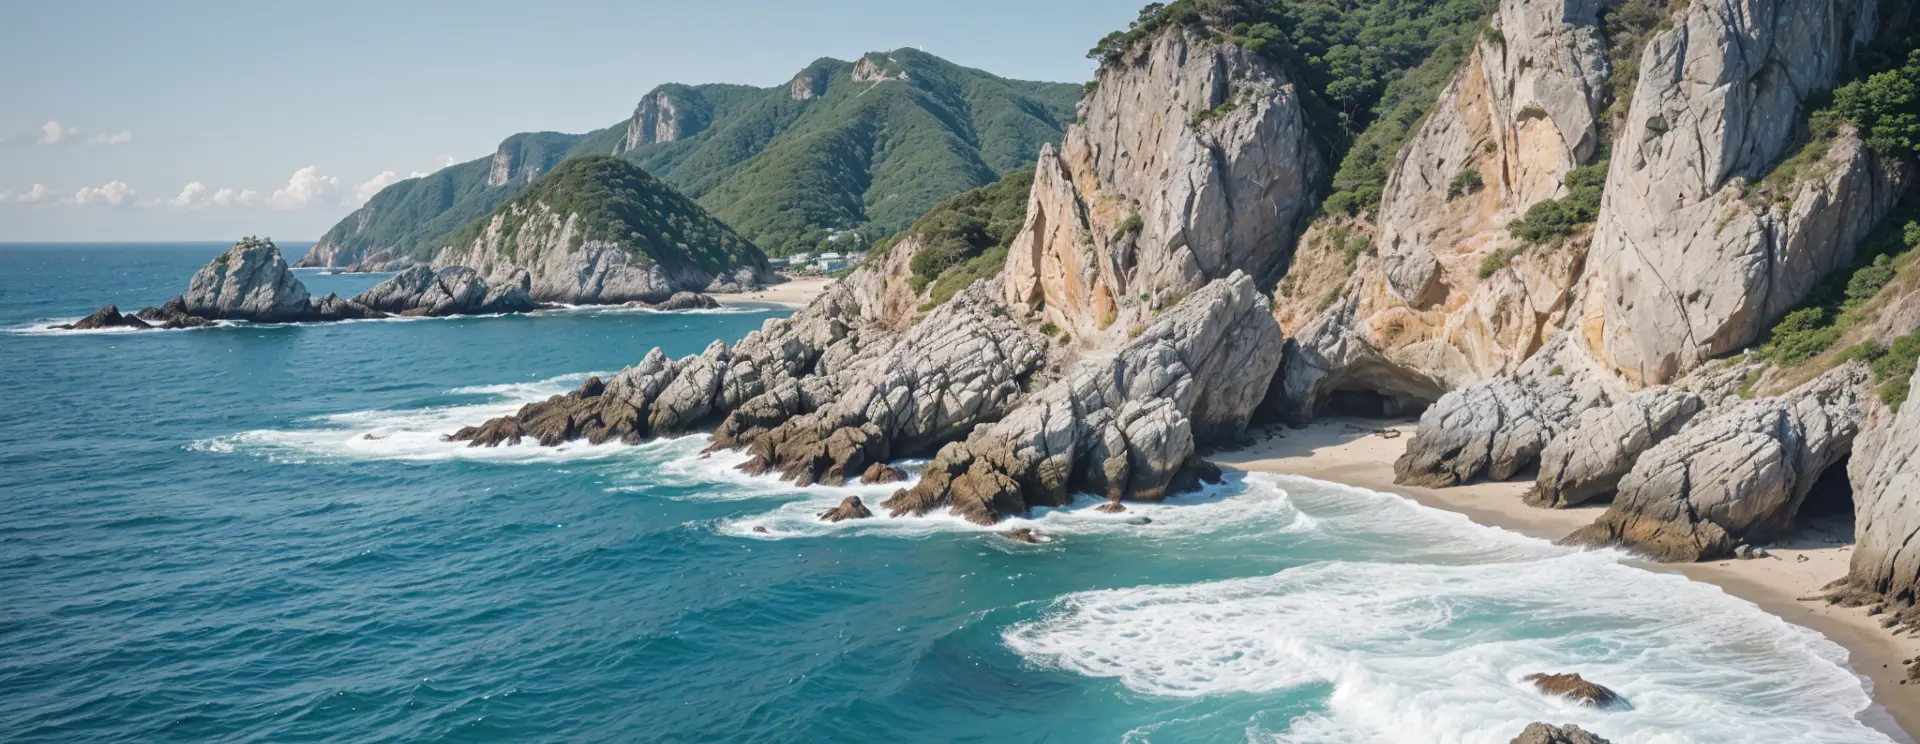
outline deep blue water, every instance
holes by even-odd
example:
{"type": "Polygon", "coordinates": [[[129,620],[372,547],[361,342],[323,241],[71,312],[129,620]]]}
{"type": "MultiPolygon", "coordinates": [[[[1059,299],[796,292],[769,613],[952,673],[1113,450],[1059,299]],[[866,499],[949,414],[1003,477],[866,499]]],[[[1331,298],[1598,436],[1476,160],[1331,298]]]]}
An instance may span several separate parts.
{"type": "MultiPolygon", "coordinates": [[[[0,560],[0,739],[40,742],[145,741],[1507,741],[1529,720],[1575,721],[1618,742],[1741,742],[1760,729],[1775,741],[1884,741],[1853,718],[1869,701],[1838,647],[1709,587],[1624,566],[1616,554],[1571,552],[1378,494],[1283,476],[1241,476],[1207,493],[1111,516],[1074,508],[1035,516],[1050,545],[1015,545],[953,519],[870,520],[823,526],[809,517],[849,492],[883,498],[887,489],[797,489],[730,470],[737,456],[698,457],[699,437],[628,447],[463,449],[437,437],[634,362],[655,345],[680,355],[758,327],[773,311],[688,314],[585,310],[527,316],[82,334],[29,330],[115,301],[124,311],[164,301],[224,245],[0,246],[0,560]],[[1529,671],[1579,671],[1626,694],[1633,710],[1593,712],[1533,694],[1518,678],[1529,671]]],[[[353,294],[380,279],[299,273],[315,293],[353,294]]]]}

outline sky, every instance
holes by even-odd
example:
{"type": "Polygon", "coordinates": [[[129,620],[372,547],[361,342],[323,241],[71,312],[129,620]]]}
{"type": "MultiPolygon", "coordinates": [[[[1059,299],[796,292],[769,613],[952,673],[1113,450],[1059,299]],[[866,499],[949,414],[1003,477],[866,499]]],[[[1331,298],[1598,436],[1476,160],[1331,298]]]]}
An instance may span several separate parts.
{"type": "Polygon", "coordinates": [[[585,132],[622,122],[643,94],[662,82],[781,85],[815,59],[913,47],[1009,78],[1070,82],[1088,80],[1095,66],[1084,54],[1099,38],[1135,17],[1143,0],[853,0],[566,2],[412,0],[300,2],[10,0],[0,4],[0,242],[232,240],[246,234],[312,241],[386,183],[490,154],[505,136],[524,131],[585,132]]]}

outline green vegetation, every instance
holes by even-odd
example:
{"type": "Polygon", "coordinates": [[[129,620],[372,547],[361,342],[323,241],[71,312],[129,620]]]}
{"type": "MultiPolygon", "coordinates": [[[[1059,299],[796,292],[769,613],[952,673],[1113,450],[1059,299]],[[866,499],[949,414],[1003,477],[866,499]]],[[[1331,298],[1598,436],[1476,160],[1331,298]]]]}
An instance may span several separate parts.
{"type": "Polygon", "coordinates": [[[1560,376],[1564,376],[1565,372],[1563,365],[1556,365],[1550,369],[1549,376],[1557,377],[1560,376]]]}
{"type": "Polygon", "coordinates": [[[1136,210],[1129,215],[1116,230],[1113,242],[1118,242],[1130,235],[1136,235],[1144,229],[1144,222],[1136,210]]]}
{"type": "Polygon", "coordinates": [[[1685,0],[1674,0],[1670,3],[1657,0],[1628,0],[1622,3],[1603,7],[1600,13],[1610,71],[1606,86],[1612,99],[1607,115],[1602,118],[1603,139],[1610,140],[1614,126],[1625,119],[1631,103],[1633,91],[1639,77],[1639,62],[1645,43],[1655,32],[1668,27],[1670,16],[1685,6],[1685,0]]]}
{"type": "Polygon", "coordinates": [[[1371,254],[1373,247],[1369,237],[1362,235],[1357,235],[1348,238],[1342,242],[1342,255],[1344,265],[1350,276],[1355,269],[1360,256],[1371,254]]]}
{"type": "Polygon", "coordinates": [[[1885,159],[1911,161],[1920,151],[1920,49],[1909,52],[1903,65],[1878,71],[1837,88],[1833,93],[1833,110],[1836,115],[1854,123],[1868,146],[1885,159]]]}
{"type": "Polygon", "coordinates": [[[1477,271],[1478,278],[1485,280],[1491,277],[1496,273],[1510,265],[1512,259],[1522,252],[1523,246],[1508,246],[1496,250],[1484,257],[1477,271]]]}
{"type": "MultiPolygon", "coordinates": [[[[1801,307],[1787,314],[1770,330],[1760,352],[1765,359],[1784,368],[1804,363],[1832,347],[1851,329],[1870,318],[1862,310],[1898,275],[1898,270],[1915,247],[1920,247],[1920,203],[1909,201],[1886,219],[1856,249],[1852,267],[1835,272],[1819,284],[1801,307]]],[[[1913,371],[1910,363],[1905,371],[1913,371]]]]}
{"type": "Polygon", "coordinates": [[[510,257],[519,257],[521,226],[540,204],[561,216],[579,214],[579,224],[572,237],[575,247],[587,240],[618,242],[632,257],[646,263],[657,263],[670,271],[689,267],[713,274],[743,266],[767,267],[765,257],[759,249],[676,190],[635,165],[610,156],[586,156],[566,160],[492,213],[458,230],[448,243],[462,246],[478,238],[496,217],[504,221],[504,249],[510,257]]]}
{"type": "MultiPolygon", "coordinates": [[[[1334,192],[1325,202],[1327,212],[1355,212],[1376,207],[1395,155],[1455,72],[1481,30],[1487,7],[1478,0],[1178,0],[1147,5],[1128,29],[1111,33],[1088,53],[1105,64],[1117,61],[1137,43],[1175,24],[1233,43],[1280,64],[1304,93],[1313,131],[1324,139],[1325,152],[1343,156],[1331,182],[1334,192]]],[[[1224,112],[1196,113],[1196,122],[1224,112]]]]}
{"type": "Polygon", "coordinates": [[[909,263],[913,289],[929,293],[928,309],[940,305],[976,280],[997,275],[1007,258],[1009,245],[1024,224],[1033,171],[1015,171],[999,182],[954,196],[930,210],[906,230],[876,247],[868,260],[883,256],[902,240],[917,239],[920,246],[909,263]]]}
{"type": "MultiPolygon", "coordinates": [[[[1606,160],[1568,171],[1565,181],[1569,194],[1561,199],[1543,201],[1530,206],[1524,218],[1509,223],[1509,232],[1516,238],[1531,244],[1542,244],[1571,235],[1581,227],[1594,221],[1597,216],[1606,179],[1608,166],[1606,160]]],[[[1489,274],[1483,265],[1483,277],[1489,274]]]]}
{"type": "MultiPolygon", "coordinates": [[[[890,72],[907,72],[909,82],[876,85],[851,81],[852,63],[823,58],[799,74],[814,84],[815,98],[796,102],[787,83],[766,89],[739,85],[664,85],[646,97],[666,96],[678,122],[671,138],[618,153],[686,193],[751,240],[777,254],[816,250],[834,231],[854,229],[870,239],[894,233],[946,198],[1031,165],[1042,143],[1059,141],[1085,88],[1079,85],[1007,80],[907,48],[872,58],[890,72]]],[[[322,242],[342,247],[345,262],[382,250],[419,258],[431,257],[459,227],[485,216],[567,157],[614,153],[623,147],[629,121],[583,135],[543,132],[514,135],[502,143],[499,156],[510,165],[511,178],[499,186],[489,185],[493,155],[389,186],[327,233],[322,242]]]]}
{"type": "Polygon", "coordinates": [[[1470,167],[1463,170],[1451,179],[1448,188],[1448,199],[1452,200],[1468,194],[1475,193],[1484,188],[1484,182],[1480,172],[1475,168],[1470,167]]]}

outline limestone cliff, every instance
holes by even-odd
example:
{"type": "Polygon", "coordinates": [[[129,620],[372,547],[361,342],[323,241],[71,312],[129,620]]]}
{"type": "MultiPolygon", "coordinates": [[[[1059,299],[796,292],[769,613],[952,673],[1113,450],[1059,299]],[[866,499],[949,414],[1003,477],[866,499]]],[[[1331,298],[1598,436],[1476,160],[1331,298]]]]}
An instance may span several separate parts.
{"type": "Polygon", "coordinates": [[[1060,148],[1042,148],[1024,229],[1013,242],[1001,283],[1008,304],[1044,314],[1045,319],[1090,345],[1112,345],[1211,280],[1238,270],[1269,281],[1284,268],[1302,218],[1310,210],[1325,158],[1312,143],[1299,91],[1274,62],[1176,25],[1133,47],[1120,60],[1102,65],[1094,92],[1081,103],[1082,121],[1070,128],[1060,148]]]}

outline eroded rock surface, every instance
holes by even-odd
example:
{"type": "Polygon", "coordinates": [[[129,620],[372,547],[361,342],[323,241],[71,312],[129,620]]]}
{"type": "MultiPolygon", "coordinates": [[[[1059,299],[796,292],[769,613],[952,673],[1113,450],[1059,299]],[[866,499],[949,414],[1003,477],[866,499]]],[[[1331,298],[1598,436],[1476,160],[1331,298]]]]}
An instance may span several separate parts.
{"type": "Polygon", "coordinates": [[[248,238],[197,271],[182,299],[181,310],[187,314],[208,319],[226,319],[259,322],[291,322],[317,319],[308,290],[295,276],[272,241],[248,238]]]}
{"type": "Polygon", "coordinates": [[[1027,513],[1029,506],[1065,504],[1072,492],[1085,490],[1113,500],[1157,500],[1204,477],[1217,479],[1219,473],[1194,456],[1195,444],[1237,440],[1278,366],[1283,341],[1270,316],[1266,300],[1248,275],[1236,272],[1194,293],[1109,357],[1082,360],[1064,378],[1031,397],[1000,422],[974,431],[966,440],[943,447],[912,489],[904,489],[882,504],[896,515],[923,514],[941,508],[981,525],[1027,513]]]}
{"type": "Polygon", "coordinates": [[[1590,409],[1580,414],[1572,426],[1549,442],[1541,454],[1541,463],[1535,487],[1526,494],[1525,501],[1532,506],[1562,508],[1579,505],[1593,499],[1610,495],[1645,450],[1673,435],[1706,406],[1698,394],[1674,388],[1659,387],[1638,392],[1610,407],[1590,409]]]}
{"type": "Polygon", "coordinates": [[[1511,744],[1611,744],[1608,740],[1588,732],[1576,725],[1570,724],[1559,726],[1536,722],[1528,725],[1521,734],[1512,740],[1511,744]]]}
{"type": "Polygon", "coordinates": [[[1607,687],[1587,681],[1577,673],[1554,674],[1546,673],[1527,674],[1522,680],[1532,683],[1542,694],[1564,697],[1589,707],[1608,707],[1624,701],[1619,695],[1607,687]]]}
{"type": "MultiPolygon", "coordinates": [[[[1856,605],[1882,601],[1892,609],[1899,622],[1910,627],[1920,623],[1920,551],[1920,455],[1920,409],[1910,401],[1896,412],[1883,405],[1871,405],[1855,446],[1848,468],[1855,506],[1856,540],[1843,594],[1856,605]]],[[[1910,382],[1920,382],[1920,370],[1916,370],[1910,382]]]]}
{"type": "Polygon", "coordinates": [[[437,316],[526,312],[537,308],[528,293],[530,281],[526,271],[512,272],[489,283],[473,270],[463,267],[444,267],[437,269],[417,265],[352,298],[352,302],[388,314],[415,316],[437,316]]]}
{"type": "Polygon", "coordinates": [[[55,325],[54,328],[65,330],[94,330],[118,328],[147,329],[153,327],[135,315],[131,314],[124,315],[120,313],[115,305],[110,304],[72,324],[55,325]]]}
{"type": "Polygon", "coordinates": [[[1848,456],[1865,415],[1870,375],[1863,364],[1850,362],[1782,396],[1744,402],[1713,411],[1675,435],[1646,450],[1620,482],[1610,509],[1598,521],[1566,538],[1568,544],[1595,546],[1618,545],[1640,550],[1661,561],[1686,562],[1729,556],[1737,545],[1778,536],[1791,525],[1802,502],[1825,470],[1848,456]]]}

